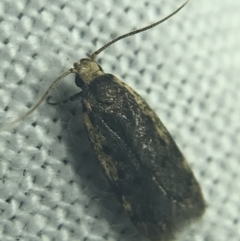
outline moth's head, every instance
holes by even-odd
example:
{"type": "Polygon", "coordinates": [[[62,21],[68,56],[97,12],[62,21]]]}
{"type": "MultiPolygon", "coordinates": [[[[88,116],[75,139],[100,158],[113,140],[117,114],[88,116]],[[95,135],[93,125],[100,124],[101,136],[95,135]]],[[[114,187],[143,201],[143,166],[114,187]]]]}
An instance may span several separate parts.
{"type": "Polygon", "coordinates": [[[80,78],[83,82],[84,84],[88,84],[92,81],[98,76],[100,76],[104,74],[103,69],[98,64],[98,63],[90,59],[84,58],[85,59],[81,59],[79,63],[74,63],[74,71],[80,78]]]}

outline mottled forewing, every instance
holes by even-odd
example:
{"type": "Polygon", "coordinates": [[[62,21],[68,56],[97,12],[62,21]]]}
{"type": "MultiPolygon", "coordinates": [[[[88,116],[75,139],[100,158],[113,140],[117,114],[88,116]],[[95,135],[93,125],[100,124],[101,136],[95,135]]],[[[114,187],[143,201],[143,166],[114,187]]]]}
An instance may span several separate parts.
{"type": "Polygon", "coordinates": [[[199,186],[183,155],[182,155],[174,141],[158,117],[143,99],[135,91],[112,75],[107,74],[97,78],[88,85],[83,91],[83,103],[85,111],[84,120],[97,157],[101,164],[114,190],[125,209],[130,215],[132,220],[143,232],[147,236],[154,240],[168,240],[174,233],[191,220],[199,218],[202,214],[204,210],[204,203],[201,191],[199,186]]]}

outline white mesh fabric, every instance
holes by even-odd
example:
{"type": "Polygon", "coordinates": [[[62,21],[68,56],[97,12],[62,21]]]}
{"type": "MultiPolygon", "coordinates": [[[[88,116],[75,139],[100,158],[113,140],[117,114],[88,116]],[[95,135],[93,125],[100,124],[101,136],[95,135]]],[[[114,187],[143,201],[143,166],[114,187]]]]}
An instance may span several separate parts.
{"type": "MultiPolygon", "coordinates": [[[[112,73],[127,83],[143,96],[158,114],[188,160],[202,188],[208,207],[203,219],[185,230],[177,239],[187,241],[214,241],[239,240],[240,234],[240,177],[239,173],[240,165],[239,145],[240,141],[239,80],[240,50],[240,1],[220,1],[196,0],[190,2],[181,12],[165,23],[152,30],[124,40],[114,45],[99,56],[100,63],[106,73],[112,73]]],[[[21,240],[27,241],[106,240],[144,240],[125,215],[104,178],[87,142],[86,134],[82,128],[80,100],[59,107],[50,106],[45,103],[29,117],[18,125],[11,132],[0,132],[0,239],[4,241],[21,240]]],[[[52,81],[75,62],[103,45],[114,37],[138,27],[142,27],[167,15],[181,5],[183,1],[176,0],[166,1],[120,1],[108,0],[100,2],[95,0],[91,1],[72,0],[46,1],[21,0],[17,1],[0,0],[0,118],[1,124],[7,123],[28,110],[38,99],[52,81]]],[[[74,76],[69,76],[51,94],[54,100],[60,101],[79,91],[74,84],[74,76]]]]}

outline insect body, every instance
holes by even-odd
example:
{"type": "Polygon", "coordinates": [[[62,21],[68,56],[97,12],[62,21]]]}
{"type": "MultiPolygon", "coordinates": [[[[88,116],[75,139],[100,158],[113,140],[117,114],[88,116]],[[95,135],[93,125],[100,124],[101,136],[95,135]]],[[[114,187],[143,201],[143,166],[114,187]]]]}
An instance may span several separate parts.
{"type": "Polygon", "coordinates": [[[190,221],[199,217],[203,214],[205,206],[200,188],[184,157],[179,150],[173,139],[156,114],[143,99],[131,88],[111,74],[105,74],[100,66],[95,62],[90,59],[82,59],[79,64],[75,64],[75,69],[79,70],[76,79],[77,85],[82,88],[82,100],[84,112],[84,122],[89,134],[90,140],[94,148],[97,157],[115,193],[125,209],[129,214],[133,223],[148,237],[152,240],[157,241],[168,240],[173,237],[175,232],[180,229],[190,221]]]}
{"type": "Polygon", "coordinates": [[[199,186],[189,166],[169,133],[153,110],[149,106],[134,90],[111,74],[105,74],[103,70],[95,60],[97,55],[112,44],[121,39],[153,27],[163,22],[175,14],[186,5],[188,1],[174,12],[165,18],[149,26],[118,37],[98,50],[88,59],[82,59],[66,72],[54,81],[37,104],[24,115],[2,128],[2,130],[9,128],[32,113],[46,98],[53,87],[63,78],[72,72],[76,74],[75,82],[82,89],[81,94],[84,113],[84,122],[96,155],[114,191],[133,222],[143,234],[153,241],[167,241],[172,239],[177,231],[181,230],[184,226],[193,220],[200,218],[203,214],[205,209],[205,203],[199,186]]]}

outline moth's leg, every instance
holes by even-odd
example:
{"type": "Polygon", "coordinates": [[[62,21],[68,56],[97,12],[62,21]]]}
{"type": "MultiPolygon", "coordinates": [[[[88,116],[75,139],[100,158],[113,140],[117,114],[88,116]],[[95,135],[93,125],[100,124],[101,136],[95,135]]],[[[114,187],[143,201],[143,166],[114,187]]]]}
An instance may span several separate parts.
{"type": "Polygon", "coordinates": [[[51,97],[50,95],[47,99],[47,103],[50,105],[62,105],[68,103],[68,102],[77,100],[77,99],[82,97],[82,92],[80,92],[78,93],[73,95],[62,101],[58,102],[52,102],[50,101],[51,97]]]}

